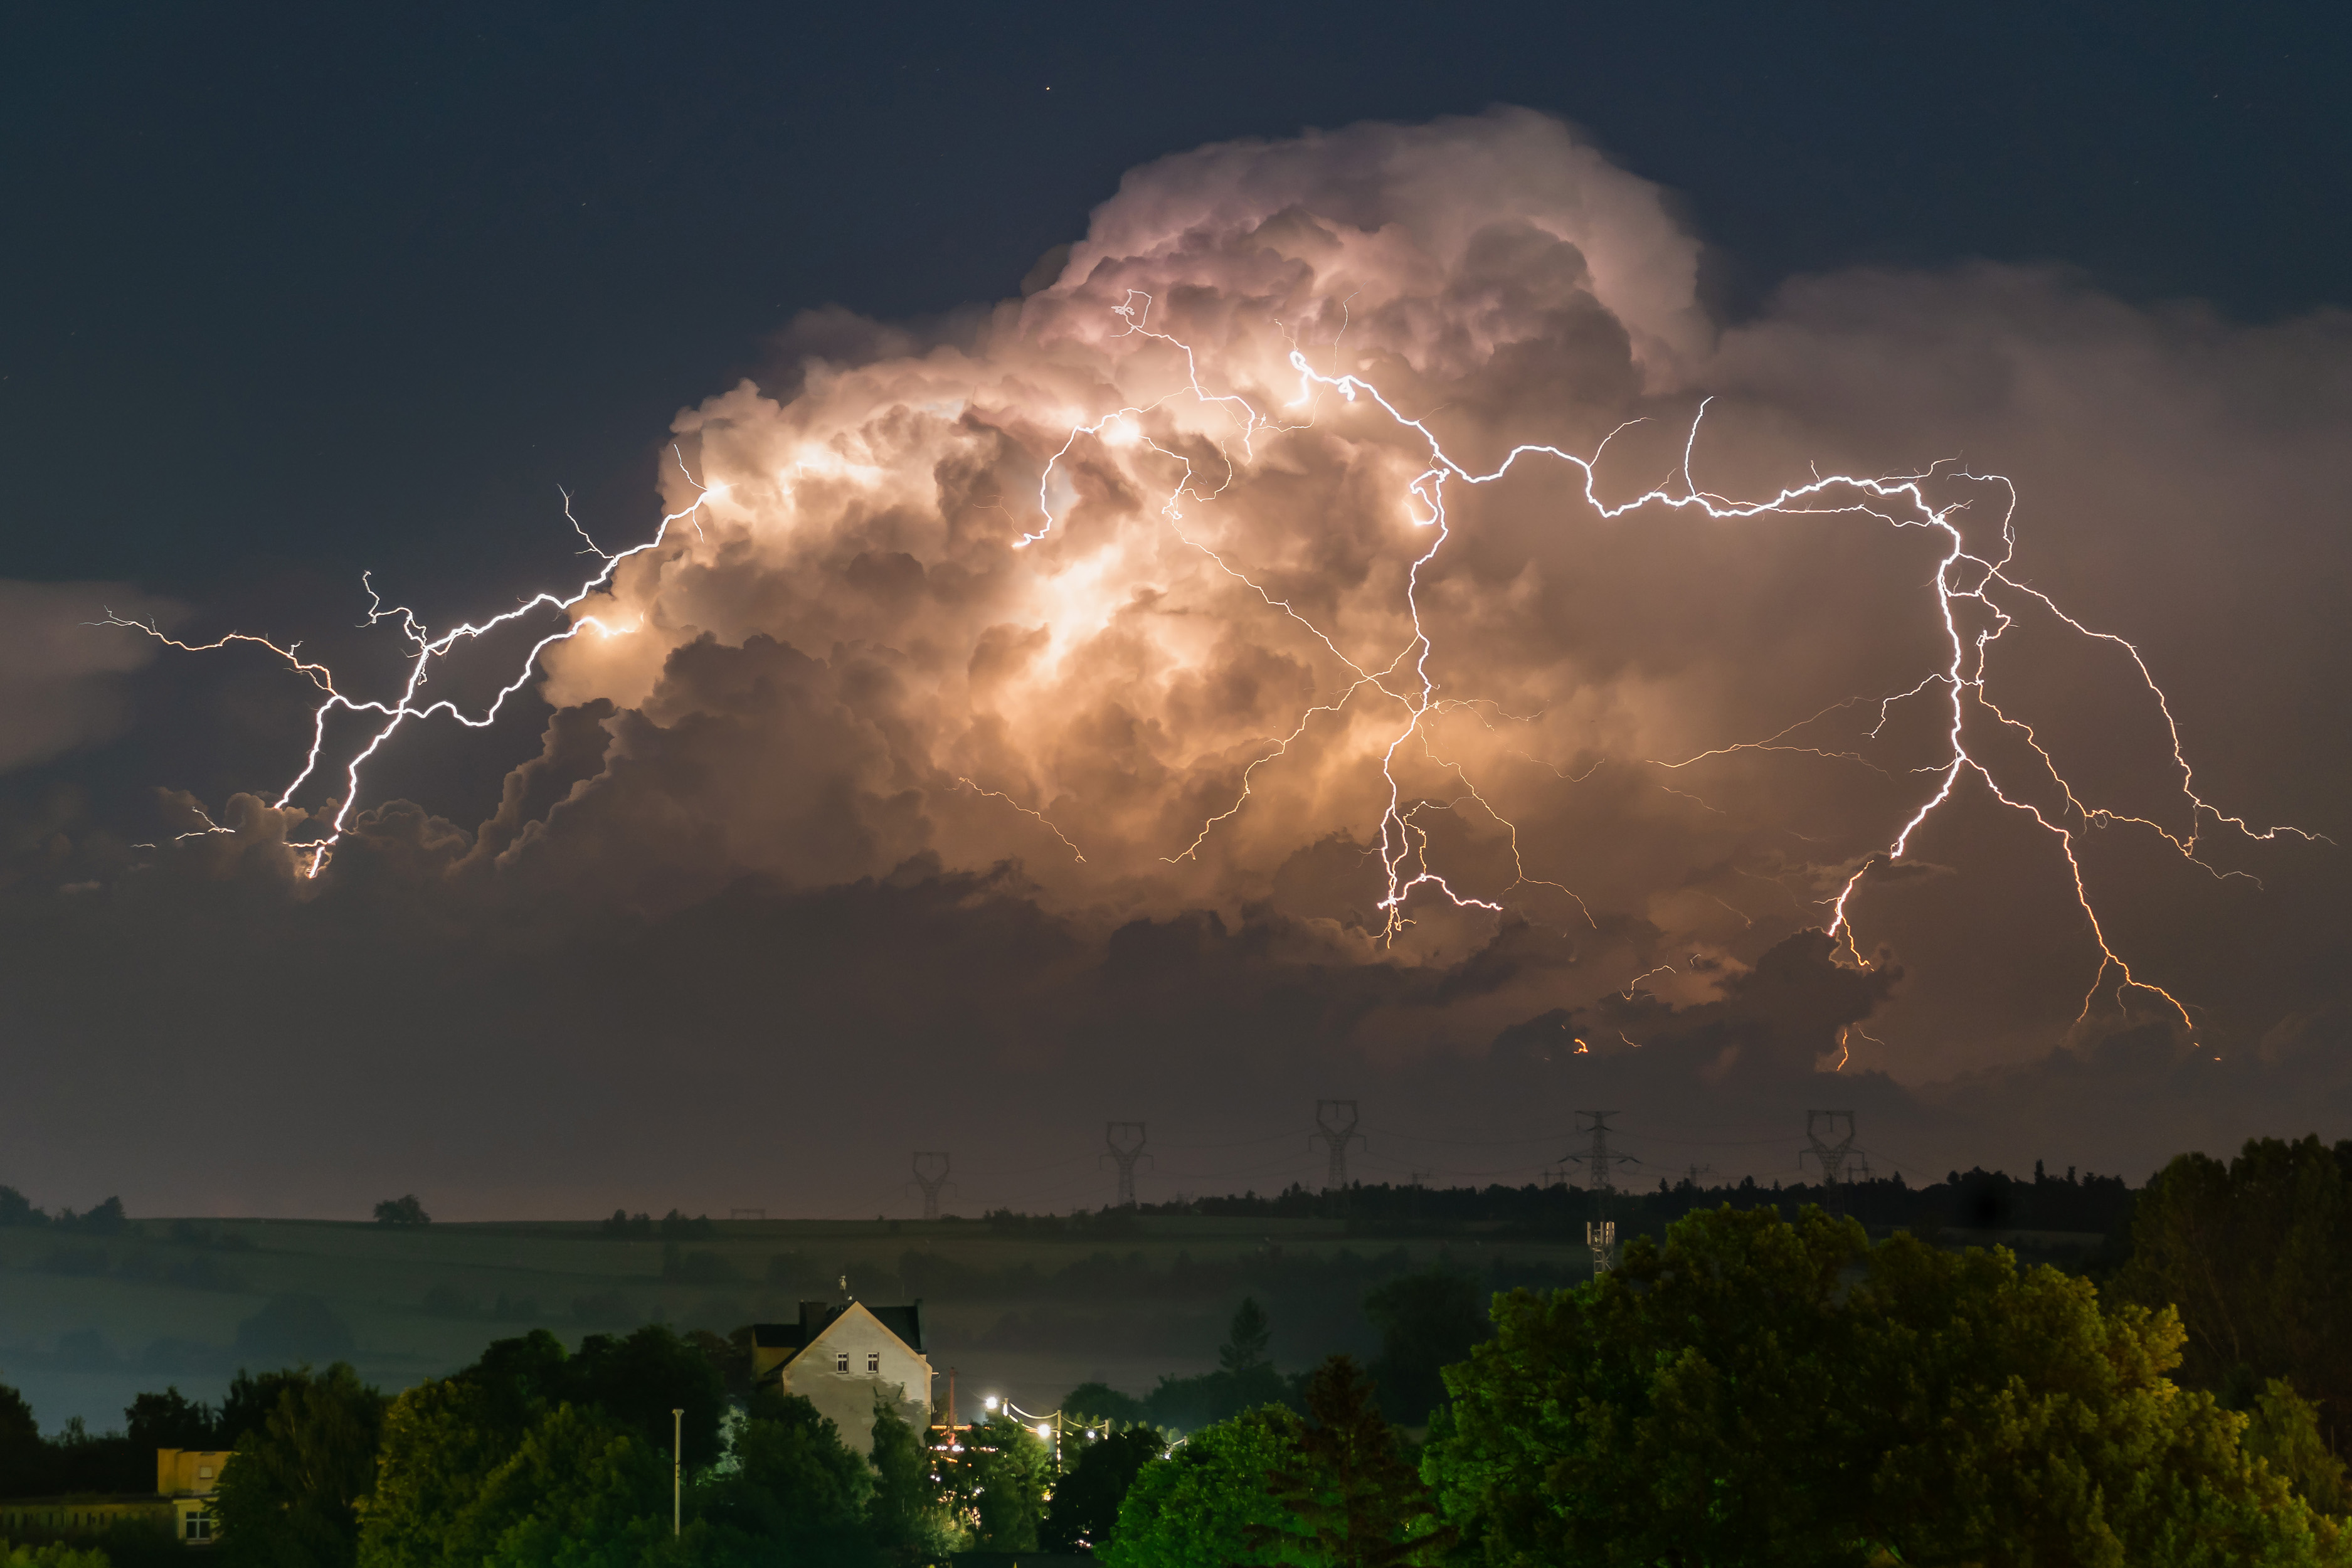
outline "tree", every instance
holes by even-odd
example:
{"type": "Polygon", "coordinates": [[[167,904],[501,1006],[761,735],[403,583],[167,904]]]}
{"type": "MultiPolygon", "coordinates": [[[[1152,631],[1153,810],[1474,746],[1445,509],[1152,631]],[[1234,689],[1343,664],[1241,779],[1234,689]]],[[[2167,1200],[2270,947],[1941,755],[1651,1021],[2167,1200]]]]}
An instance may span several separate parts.
{"type": "Polygon", "coordinates": [[[449,1531],[451,1561],[499,1568],[633,1568],[668,1532],[669,1467],[664,1456],[621,1423],[593,1408],[562,1404],[537,1421],[513,1454],[490,1473],[478,1492],[463,1505],[449,1531]]]}
{"type": "Polygon", "coordinates": [[[246,1434],[261,1430],[285,1391],[300,1384],[306,1373],[292,1370],[265,1372],[257,1375],[240,1368],[229,1384],[215,1419],[213,1447],[233,1449],[246,1434]]]}
{"type": "Polygon", "coordinates": [[[2131,1258],[2117,1279],[2120,1292],[2150,1306],[2177,1305],[2186,1333],[2182,1379],[2245,1405],[2266,1379],[2285,1378],[2318,1405],[2321,1426],[2339,1457],[2352,1454],[2352,1142],[2329,1147],[2311,1136],[2291,1144],[2275,1139],[2252,1140],[2228,1166],[2203,1154],[2182,1154],[2153,1177],[2134,1208],[2131,1258]]]}
{"type": "Polygon", "coordinates": [[[867,1523],[873,1541],[883,1552],[902,1557],[925,1559],[944,1554],[952,1549],[956,1533],[935,1475],[938,1458],[920,1435],[901,1417],[892,1399],[877,1394],[870,1458],[876,1478],[867,1506],[867,1523]]]}
{"type": "Polygon", "coordinates": [[[1292,1462],[1302,1426],[1297,1417],[1286,1408],[1270,1405],[1200,1430],[1164,1458],[1144,1466],[1120,1504],[1116,1531],[1099,1557],[1110,1568],[1195,1568],[1211,1563],[1225,1568],[1268,1568],[1292,1560],[1280,1545],[1253,1532],[1253,1526],[1286,1530],[1290,1515],[1268,1490],[1268,1477],[1292,1462]]]}
{"type": "Polygon", "coordinates": [[[0,1226],[37,1226],[49,1223],[49,1217],[44,1211],[31,1204],[25,1194],[11,1186],[0,1185],[0,1226]]]}
{"type": "Polygon", "coordinates": [[[1244,1298],[1232,1319],[1226,1342],[1218,1351],[1219,1370],[1192,1378],[1163,1377],[1142,1403],[1142,1418],[1156,1426],[1177,1432],[1195,1430],[1263,1405],[1283,1401],[1288,1387],[1266,1356],[1271,1336],[1270,1318],[1254,1298],[1244,1298]]]}
{"type": "Polygon", "coordinates": [[[1424,1463],[1451,1520],[1477,1534],[1491,1564],[1654,1563],[1854,1565],[1872,1562],[2147,1565],[2344,1563],[2347,1552],[2333,1522],[2317,1517],[2237,1440],[2243,1420],[2165,1377],[2180,1355],[2178,1320],[2134,1304],[2103,1308],[2092,1285],[2046,1268],[2021,1271],[2005,1249],[1942,1252],[1903,1236],[1873,1247],[1858,1226],[1808,1208],[1792,1226],[1770,1209],[1686,1215],[1659,1242],[1637,1237],[1617,1271],[1549,1298],[1517,1291],[1496,1301],[1497,1334],[1446,1375],[1454,1399],[1424,1463]]]}
{"type": "MultiPolygon", "coordinates": [[[[628,1436],[667,1473],[673,1408],[683,1408],[684,1458],[690,1468],[708,1466],[721,1455],[719,1374],[701,1351],[661,1326],[648,1326],[625,1338],[589,1336],[575,1354],[544,1329],[491,1343],[475,1364],[446,1379],[420,1384],[399,1396],[387,1418],[376,1496],[367,1507],[362,1554],[372,1568],[426,1568],[462,1550],[490,1550],[470,1500],[487,1494],[491,1479],[537,1439],[535,1464],[513,1476],[548,1479],[564,1455],[619,1475],[635,1461],[588,1439],[588,1418],[628,1436]],[[556,1413],[568,1407],[578,1412],[558,1434],[543,1430],[556,1413]]],[[[507,1482],[508,1525],[534,1515],[518,1500],[523,1479],[507,1482]]],[[[559,1513],[573,1505],[559,1499],[548,1505],[559,1513]]],[[[667,1517],[667,1480],[658,1511],[667,1517]]]]}
{"type": "Polygon", "coordinates": [[[375,1204],[373,1210],[374,1222],[379,1225],[396,1227],[421,1226],[430,1223],[430,1217],[415,1194],[394,1199],[387,1199],[375,1204]]]}
{"type": "Polygon", "coordinates": [[[219,1551],[227,1568],[346,1568],[356,1561],[360,1528],[359,1505],[372,1489],[387,1402],[380,1392],[362,1384],[349,1364],[338,1362],[321,1373],[302,1372],[288,1382],[260,1429],[242,1436],[221,1476],[215,1510],[220,1523],[219,1551]]]}
{"type": "Polygon", "coordinates": [[[394,1400],[383,1423],[375,1487],[361,1507],[362,1528],[358,1559],[361,1568],[422,1568],[449,1561],[474,1502],[482,1493],[490,1476],[518,1450],[542,1405],[499,1396],[512,1391],[462,1374],[414,1385],[394,1400]]]}
{"type": "Polygon", "coordinates": [[[974,1545],[988,1552],[1036,1551],[1051,1471],[1051,1454],[1041,1437],[1009,1414],[1001,1411],[971,1426],[964,1435],[961,1453],[945,1473],[949,1507],[971,1532],[974,1545]]]}
{"type": "Polygon", "coordinates": [[[133,1449],[152,1458],[152,1450],[163,1447],[203,1449],[218,1446],[219,1426],[214,1411],[205,1404],[189,1400],[172,1385],[162,1394],[141,1393],[124,1411],[128,1438],[133,1449]]]}
{"type": "Polygon", "coordinates": [[[1238,1378],[1266,1363],[1271,1336],[1270,1318],[1254,1298],[1244,1298],[1231,1321],[1227,1342],[1217,1352],[1221,1370],[1238,1378]]]}
{"type": "Polygon", "coordinates": [[[692,1330],[685,1337],[686,1341],[709,1362],[719,1376],[723,1397],[733,1403],[748,1399],[752,1390],[754,1356],[753,1328],[745,1324],[723,1337],[709,1330],[692,1330]]]}
{"type": "Polygon", "coordinates": [[[1307,1384],[1307,1426],[1298,1434],[1286,1460],[1268,1472],[1267,1491],[1291,1516],[1286,1526],[1255,1525],[1250,1535],[1265,1548],[1288,1547],[1310,1563],[1333,1568],[1383,1568],[1424,1562],[1452,1543],[1458,1531],[1439,1525],[1432,1493],[1402,1452],[1398,1434],[1379,1413],[1374,1389],[1350,1357],[1337,1354],[1319,1365],[1307,1384]]]}
{"type": "Polygon", "coordinates": [[[119,1195],[110,1197],[79,1215],[69,1210],[62,1211],[54,1223],[60,1228],[109,1237],[121,1232],[127,1224],[127,1215],[119,1195]]]}
{"type": "Polygon", "coordinates": [[[2243,1444],[2247,1452],[2265,1461],[2273,1471],[2284,1478],[2312,1508],[2325,1514],[2339,1516],[2352,1510],[2352,1485],[2347,1485],[2347,1466],[2329,1449],[2321,1432],[2315,1410],[2283,1380],[2272,1379],[2253,1400],[2243,1444]]]}
{"type": "Polygon", "coordinates": [[[1129,1425],[1141,1422],[1146,1418],[1142,1401],[1100,1382],[1090,1382],[1078,1384],[1062,1400],[1062,1408],[1074,1417],[1096,1421],[1112,1421],[1129,1425]]]}
{"type": "Polygon", "coordinates": [[[111,1561],[104,1548],[78,1547],[64,1542],[55,1542],[35,1545],[16,1545],[12,1548],[4,1541],[0,1541],[0,1568],[111,1568],[111,1561]]]}
{"type": "Polygon", "coordinates": [[[350,1355],[356,1345],[352,1331],[321,1297],[289,1292],[270,1299],[261,1310],[239,1323],[235,1339],[237,1353],[257,1359],[272,1358],[289,1363],[327,1362],[350,1355]]]}
{"type": "Polygon", "coordinates": [[[0,1384],[0,1496],[37,1496],[47,1490],[48,1454],[32,1408],[16,1388],[0,1384]]]}
{"type": "Polygon", "coordinates": [[[1039,1535],[1040,1547],[1048,1552],[1101,1551],[1115,1536],[1120,1506],[1140,1471],[1167,1452],[1165,1438],[1152,1427],[1139,1426],[1084,1442],[1075,1461],[1056,1482],[1039,1535]]]}
{"type": "Polygon", "coordinates": [[[153,1472],[153,1456],[137,1454],[121,1431],[91,1433],[80,1416],[68,1417],[57,1436],[47,1443],[41,1491],[67,1493],[110,1493],[144,1487],[153,1472]]]}
{"type": "Polygon", "coordinates": [[[719,1538],[741,1542],[751,1559],[766,1563],[845,1564],[869,1563],[875,1557],[866,1521],[876,1472],[843,1444],[835,1424],[803,1397],[762,1390],[751,1400],[748,1417],[734,1433],[732,1471],[698,1483],[697,1510],[719,1538]]]}
{"type": "Polygon", "coordinates": [[[563,1397],[596,1405],[645,1437],[656,1450],[667,1452],[673,1435],[671,1410],[683,1407],[684,1462],[690,1467],[705,1466],[719,1457],[719,1422],[725,1401],[721,1374],[706,1354],[663,1325],[646,1325],[625,1337],[589,1335],[567,1363],[563,1397]]]}
{"type": "Polygon", "coordinates": [[[1485,1292],[1475,1279],[1448,1268],[1434,1268],[1393,1279],[1366,1294],[1365,1315],[1381,1336],[1382,1349],[1370,1370],[1385,1412],[1393,1421],[1420,1425],[1445,1396],[1442,1368],[1466,1360],[1473,1346],[1489,1334],[1485,1292]]]}

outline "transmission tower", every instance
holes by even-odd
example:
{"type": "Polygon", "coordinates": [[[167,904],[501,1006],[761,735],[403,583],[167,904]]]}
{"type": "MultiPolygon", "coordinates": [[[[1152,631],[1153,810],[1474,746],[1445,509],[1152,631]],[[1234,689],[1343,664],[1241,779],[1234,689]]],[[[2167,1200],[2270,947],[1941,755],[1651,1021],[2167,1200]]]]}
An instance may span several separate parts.
{"type": "Polygon", "coordinates": [[[1355,1131],[1359,1123],[1358,1102],[1354,1100],[1321,1100],[1317,1102],[1316,1118],[1318,1132],[1309,1136],[1310,1152],[1318,1137],[1330,1151],[1327,1190],[1343,1191],[1348,1184],[1346,1156],[1350,1142],[1368,1147],[1368,1142],[1355,1131]]]}
{"type": "Polygon", "coordinates": [[[950,1166],[950,1153],[943,1152],[915,1152],[912,1157],[914,1181],[922,1192],[924,1220],[936,1220],[940,1217],[940,1194],[947,1181],[950,1166]]]}
{"type": "Polygon", "coordinates": [[[1808,1153],[1815,1160],[1822,1175],[1826,1206],[1832,1215],[1843,1214],[1843,1184],[1858,1160],[1866,1166],[1866,1161],[1853,1147],[1855,1136],[1854,1117],[1852,1110],[1808,1110],[1806,1113],[1806,1136],[1810,1148],[1799,1152],[1801,1169],[1808,1153]]]}
{"type": "Polygon", "coordinates": [[[1578,1130],[1590,1135],[1591,1142],[1587,1152],[1564,1154],[1561,1163],[1581,1164],[1594,1196],[1594,1218],[1587,1222],[1587,1239],[1593,1255],[1596,1275],[1614,1269],[1617,1255],[1615,1223],[1608,1213],[1614,1192],[1613,1172],[1618,1165],[1640,1163],[1635,1157],[1610,1151],[1607,1118],[1617,1113],[1612,1110],[1577,1111],[1578,1115],[1591,1118],[1591,1126],[1578,1130]]]}
{"type": "Polygon", "coordinates": [[[1115,1162],[1118,1168],[1118,1207],[1133,1207],[1137,1202],[1134,1178],[1137,1162],[1143,1157],[1147,1141],[1146,1124],[1140,1121],[1124,1122],[1107,1122],[1106,1141],[1108,1152],[1103,1158],[1115,1162]]]}

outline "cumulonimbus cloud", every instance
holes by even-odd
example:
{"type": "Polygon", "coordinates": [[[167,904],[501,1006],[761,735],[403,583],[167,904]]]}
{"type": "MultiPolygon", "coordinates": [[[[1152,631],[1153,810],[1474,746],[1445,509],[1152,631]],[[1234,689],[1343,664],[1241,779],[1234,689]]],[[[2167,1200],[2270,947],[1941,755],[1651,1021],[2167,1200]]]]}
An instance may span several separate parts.
{"type": "MultiPolygon", "coordinates": [[[[772,390],[748,382],[680,415],[662,489],[679,522],[572,611],[580,633],[549,648],[543,691],[563,711],[482,833],[437,838],[446,862],[593,898],[675,907],[746,874],[816,889],[922,863],[971,873],[1015,860],[1038,903],[1097,929],[1199,909],[1282,920],[1306,963],[1461,966],[1516,929],[1541,931],[1550,954],[1448,993],[1459,1039],[1618,995],[1706,1008],[1777,942],[1840,916],[1843,963],[1891,942],[1914,977],[1912,1039],[2054,1038],[2095,976],[2095,1011],[2144,1016],[2163,993],[2122,987],[2103,942],[2191,1007],[2225,1008],[2213,934],[2245,918],[2244,888],[2310,843],[2249,837],[2299,805],[2229,760],[2190,782],[2173,758],[2269,702],[2214,670],[2212,598],[2252,590],[2249,534],[2341,559],[2306,514],[2348,411],[2336,317],[2263,331],[2126,308],[2048,272],[1854,276],[1798,284],[1759,321],[1724,325],[1699,300],[1699,247],[1663,195],[1547,116],[1501,110],[1479,117],[1212,146],[1131,172],[1052,282],[924,340],[832,319],[806,340],[873,346],[803,358],[772,390]],[[1887,854],[1948,773],[1956,638],[1977,751],[2010,793],[1963,769],[1943,816],[1887,854]],[[1973,569],[1937,578],[1958,547],[2011,574],[1997,603],[1973,569]],[[1439,545],[1432,443],[1459,465],[1439,545]],[[2020,952],[1998,1005],[1971,980],[2020,952]],[[1833,472],[1883,478],[1882,488],[1806,489],[1833,472]],[[2303,386],[2284,418],[2253,388],[2303,386]],[[1473,487],[1528,443],[1549,448],[1473,487]]],[[[2306,575],[2274,601],[2322,616],[2306,575]]]]}

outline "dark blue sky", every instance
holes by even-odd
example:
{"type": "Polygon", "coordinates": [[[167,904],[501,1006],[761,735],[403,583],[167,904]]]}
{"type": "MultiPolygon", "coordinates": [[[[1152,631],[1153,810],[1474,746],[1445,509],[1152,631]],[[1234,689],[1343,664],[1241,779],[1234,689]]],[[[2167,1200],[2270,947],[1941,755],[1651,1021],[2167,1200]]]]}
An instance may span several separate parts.
{"type": "Polygon", "coordinates": [[[566,483],[609,528],[639,521],[654,449],[671,413],[761,365],[762,340],[798,310],[830,301],[894,318],[1002,296],[1138,163],[1210,140],[1523,102],[1580,121],[1629,168],[1675,189],[1717,251],[1716,288],[1735,314],[1790,273],[1872,261],[2062,260],[2129,299],[2193,297],[2257,320],[2343,301],[2352,207],[2352,121],[2343,98],[2352,37],[2340,7],[2154,5],[1643,5],[1606,6],[772,7],[512,5],[446,10],[84,5],[15,9],[0,27],[0,459],[7,468],[5,576],[130,578],[191,601],[265,613],[286,594],[351,583],[362,566],[446,611],[537,581],[566,548],[554,489],[566,483]]]}

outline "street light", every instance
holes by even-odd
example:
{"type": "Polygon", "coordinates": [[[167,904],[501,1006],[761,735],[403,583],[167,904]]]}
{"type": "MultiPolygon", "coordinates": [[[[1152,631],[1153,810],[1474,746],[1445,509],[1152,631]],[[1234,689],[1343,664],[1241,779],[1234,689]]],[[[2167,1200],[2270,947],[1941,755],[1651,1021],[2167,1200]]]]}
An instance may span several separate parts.
{"type": "Polygon", "coordinates": [[[681,1533],[682,1419],[683,1408],[674,1408],[673,1477],[673,1531],[674,1538],[681,1533]]]}

